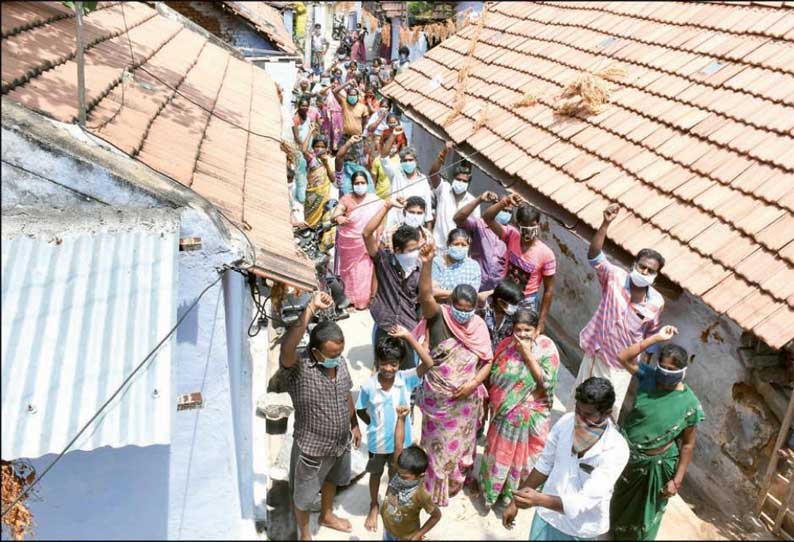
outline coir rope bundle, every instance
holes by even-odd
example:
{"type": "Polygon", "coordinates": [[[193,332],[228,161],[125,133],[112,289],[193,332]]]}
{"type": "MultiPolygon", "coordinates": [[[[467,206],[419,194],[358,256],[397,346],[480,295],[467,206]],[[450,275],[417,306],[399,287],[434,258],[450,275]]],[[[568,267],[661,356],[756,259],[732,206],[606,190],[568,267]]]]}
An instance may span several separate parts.
{"type": "Polygon", "coordinates": [[[443,122],[444,127],[450,124],[461,112],[465,106],[466,100],[466,87],[467,81],[474,59],[474,53],[483,27],[485,22],[486,11],[482,11],[478,20],[468,47],[464,63],[458,75],[458,84],[452,109],[443,122]]]}
{"type": "Polygon", "coordinates": [[[570,116],[580,113],[588,115],[596,115],[602,112],[609,101],[612,90],[608,83],[621,80],[627,75],[625,70],[615,66],[610,67],[596,72],[584,72],[580,74],[565,87],[557,102],[555,108],[558,114],[570,116]]]}

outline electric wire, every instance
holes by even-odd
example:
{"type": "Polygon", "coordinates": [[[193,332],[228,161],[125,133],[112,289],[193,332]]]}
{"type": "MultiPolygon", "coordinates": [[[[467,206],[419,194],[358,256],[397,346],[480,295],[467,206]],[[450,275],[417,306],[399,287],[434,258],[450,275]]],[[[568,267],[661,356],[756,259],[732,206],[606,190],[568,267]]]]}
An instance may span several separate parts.
{"type": "Polygon", "coordinates": [[[110,204],[62,183],[42,174],[31,170],[13,162],[9,161],[4,158],[0,158],[0,161],[10,166],[47,181],[73,192],[86,199],[86,200],[95,201],[104,205],[110,206],[110,204]]]}
{"type": "Polygon", "coordinates": [[[82,427],[59,454],[48,465],[17,497],[0,515],[2,518],[17,505],[47,474],[61,459],[108,406],[122,391],[131,380],[158,351],[173,334],[192,311],[204,295],[224,277],[222,271],[217,278],[205,287],[198,296],[177,321],[176,323],[149,353],[133,370],[116,389],[113,393],[100,407],[95,413],[82,427]]]}

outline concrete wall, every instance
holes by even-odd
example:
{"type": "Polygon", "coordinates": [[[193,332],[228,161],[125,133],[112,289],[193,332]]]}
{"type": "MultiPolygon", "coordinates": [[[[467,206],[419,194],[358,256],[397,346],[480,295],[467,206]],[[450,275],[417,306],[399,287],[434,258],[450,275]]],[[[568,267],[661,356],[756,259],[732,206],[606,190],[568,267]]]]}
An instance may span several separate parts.
{"type": "MultiPolygon", "coordinates": [[[[749,511],[758,491],[751,481],[766,462],[764,448],[775,435],[779,424],[757,395],[741,383],[749,380],[749,373],[737,355],[741,330],[733,321],[718,315],[698,299],[680,290],[665,290],[666,306],[663,323],[677,326],[680,331],[676,341],[696,357],[686,379],[702,402],[707,420],[699,427],[697,447],[686,485],[715,504],[718,509],[740,515],[749,511]]],[[[569,368],[576,374],[581,354],[578,345],[578,335],[596,309],[600,299],[600,289],[594,272],[587,263],[588,235],[584,238],[546,217],[542,238],[553,250],[557,257],[557,276],[554,302],[551,311],[552,335],[575,363],[569,368]]],[[[420,171],[427,173],[443,143],[415,121],[411,145],[417,149],[420,171]]],[[[478,194],[485,190],[494,190],[503,196],[505,189],[475,166],[470,192],[478,194]]],[[[447,158],[447,166],[459,158],[452,155],[447,158]]]]}
{"type": "MultiPolygon", "coordinates": [[[[170,400],[175,409],[177,394],[202,392],[204,408],[173,413],[170,446],[154,449],[95,450],[87,453],[69,454],[41,484],[39,491],[46,499],[37,521],[41,529],[37,538],[87,538],[250,539],[255,537],[251,508],[251,433],[250,356],[244,331],[250,296],[234,279],[229,279],[226,302],[231,314],[227,322],[222,281],[209,290],[178,329],[170,400]],[[240,400],[238,420],[234,418],[231,405],[240,400]],[[227,332],[235,342],[227,345],[227,332]]],[[[2,157],[57,181],[58,185],[3,164],[2,173],[3,214],[23,212],[28,207],[79,208],[85,198],[84,205],[110,205],[116,208],[174,206],[180,210],[180,237],[196,236],[202,238],[202,250],[178,253],[178,316],[183,314],[206,286],[219,277],[216,268],[240,260],[245,245],[231,239],[216,217],[205,211],[202,199],[160,177],[162,193],[181,194],[182,202],[166,202],[98,165],[66,151],[80,132],[37,117],[51,135],[45,141],[24,137],[4,123],[2,131],[2,157]]],[[[112,154],[106,161],[132,162],[125,155],[112,154]]],[[[103,153],[88,138],[82,145],[94,153],[103,153]]]]}

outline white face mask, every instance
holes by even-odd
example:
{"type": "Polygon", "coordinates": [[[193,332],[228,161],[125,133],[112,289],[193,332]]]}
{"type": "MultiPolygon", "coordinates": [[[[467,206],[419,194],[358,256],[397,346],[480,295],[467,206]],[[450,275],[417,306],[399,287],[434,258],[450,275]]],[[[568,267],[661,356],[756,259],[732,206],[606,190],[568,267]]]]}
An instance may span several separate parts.
{"type": "Polygon", "coordinates": [[[396,253],[395,256],[401,267],[406,274],[416,268],[419,252],[418,250],[405,253],[396,253]]]}
{"type": "Polygon", "coordinates": [[[455,194],[460,195],[466,192],[468,188],[468,183],[457,180],[452,181],[452,189],[455,194]]]}
{"type": "Polygon", "coordinates": [[[514,315],[518,308],[518,306],[516,305],[511,304],[507,304],[505,308],[504,309],[505,314],[509,316],[510,316],[514,315]]]}
{"type": "Polygon", "coordinates": [[[634,267],[630,274],[630,278],[633,284],[638,287],[643,288],[647,287],[653,284],[656,277],[656,274],[645,275],[641,273],[634,267]]]}
{"type": "Polygon", "coordinates": [[[362,195],[366,194],[368,190],[368,186],[365,184],[355,184],[357,185],[353,185],[353,190],[356,195],[362,195]]]}
{"type": "Polygon", "coordinates": [[[405,213],[404,218],[404,224],[412,227],[417,228],[421,227],[424,223],[424,214],[405,213]]]}

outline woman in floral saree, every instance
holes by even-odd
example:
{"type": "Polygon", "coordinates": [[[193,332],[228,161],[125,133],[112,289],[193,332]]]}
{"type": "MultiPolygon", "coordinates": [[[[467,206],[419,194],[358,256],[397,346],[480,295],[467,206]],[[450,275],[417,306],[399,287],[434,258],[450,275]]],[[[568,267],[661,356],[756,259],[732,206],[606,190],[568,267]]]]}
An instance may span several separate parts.
{"type": "Polygon", "coordinates": [[[528,308],[521,308],[514,313],[512,335],[504,339],[497,347],[490,375],[490,383],[488,391],[492,420],[488,430],[486,447],[480,464],[479,483],[487,506],[493,506],[501,495],[506,505],[512,498],[512,493],[530,473],[538,456],[542,451],[551,425],[550,414],[557,382],[560,359],[556,346],[548,336],[540,335],[532,342],[532,335],[538,323],[538,313],[528,308]]]}
{"type": "Polygon", "coordinates": [[[492,349],[487,329],[483,320],[473,313],[477,302],[477,291],[464,283],[453,288],[450,305],[440,306],[433,297],[432,263],[435,252],[433,245],[425,244],[420,251],[422,266],[420,275],[419,298],[424,318],[414,333],[428,345],[436,366],[425,375],[418,405],[422,413],[422,429],[421,446],[428,455],[428,468],[424,479],[425,487],[437,505],[446,507],[450,497],[459,492],[474,463],[477,427],[481,417],[483,399],[487,393],[483,384],[491,369],[492,349]]]}
{"type": "Polygon", "coordinates": [[[610,520],[614,540],[655,540],[669,498],[676,494],[681,486],[694,450],[697,425],[705,419],[700,402],[693,392],[683,381],[688,365],[688,354],[684,348],[673,344],[664,345],[659,354],[659,361],[655,367],[635,361],[639,354],[652,345],[671,339],[678,331],[672,326],[665,326],[657,334],[627,348],[619,356],[619,361],[631,373],[637,377],[638,389],[633,408],[620,428],[629,445],[630,451],[629,462],[615,485],[611,506],[610,520]]]}

